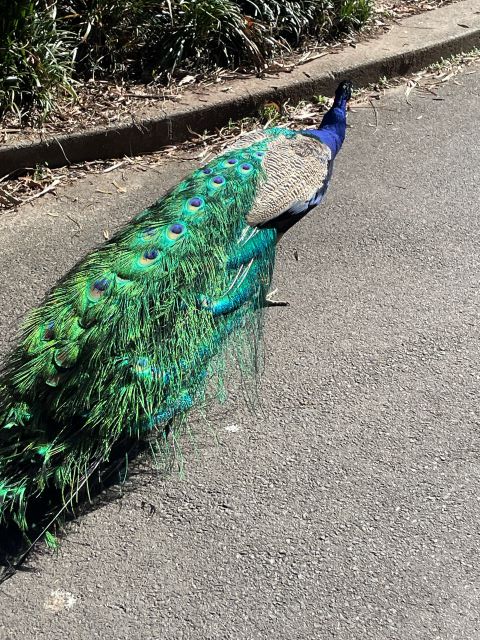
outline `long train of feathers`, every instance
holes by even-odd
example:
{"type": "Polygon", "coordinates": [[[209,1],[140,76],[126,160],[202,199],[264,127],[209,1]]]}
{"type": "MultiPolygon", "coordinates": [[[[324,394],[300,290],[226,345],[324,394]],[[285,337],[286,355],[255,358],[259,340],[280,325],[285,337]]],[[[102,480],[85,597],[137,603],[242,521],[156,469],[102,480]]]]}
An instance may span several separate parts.
{"type": "MultiPolygon", "coordinates": [[[[238,353],[256,354],[261,331],[261,313],[271,281],[277,237],[323,198],[330,177],[334,153],[328,137],[312,132],[301,133],[272,128],[252,135],[245,142],[190,174],[170,192],[143,211],[106,244],[87,256],[50,291],[44,302],[27,316],[18,346],[10,355],[0,380],[0,523],[13,525],[31,541],[51,528],[62,512],[71,508],[91,476],[109,461],[116,447],[165,435],[174,420],[203,402],[212,379],[224,377],[226,355],[233,344],[238,353]],[[43,504],[40,518],[35,512],[34,504],[43,504]]],[[[342,111],[349,96],[344,86],[342,111]]]]}

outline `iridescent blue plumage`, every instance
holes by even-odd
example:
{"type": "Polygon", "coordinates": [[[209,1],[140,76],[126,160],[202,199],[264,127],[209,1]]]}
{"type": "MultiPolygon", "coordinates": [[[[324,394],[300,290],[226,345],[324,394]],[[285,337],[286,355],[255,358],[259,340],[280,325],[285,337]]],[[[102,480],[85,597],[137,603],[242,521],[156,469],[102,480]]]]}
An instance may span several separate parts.
{"type": "Polygon", "coordinates": [[[338,153],[344,141],[346,133],[346,116],[347,104],[351,96],[352,86],[351,82],[347,81],[341,83],[337,89],[332,107],[324,116],[319,129],[310,129],[307,133],[314,136],[329,147],[332,153],[332,161],[338,153]]]}

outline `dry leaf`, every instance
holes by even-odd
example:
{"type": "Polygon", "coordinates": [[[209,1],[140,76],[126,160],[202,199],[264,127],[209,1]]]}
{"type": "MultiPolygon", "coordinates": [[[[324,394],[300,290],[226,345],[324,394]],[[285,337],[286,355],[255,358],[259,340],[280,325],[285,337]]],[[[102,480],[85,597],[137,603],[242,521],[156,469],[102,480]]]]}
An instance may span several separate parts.
{"type": "Polygon", "coordinates": [[[124,187],[120,185],[115,181],[112,181],[112,184],[116,187],[117,191],[117,192],[122,193],[126,193],[127,189],[124,187]]]}

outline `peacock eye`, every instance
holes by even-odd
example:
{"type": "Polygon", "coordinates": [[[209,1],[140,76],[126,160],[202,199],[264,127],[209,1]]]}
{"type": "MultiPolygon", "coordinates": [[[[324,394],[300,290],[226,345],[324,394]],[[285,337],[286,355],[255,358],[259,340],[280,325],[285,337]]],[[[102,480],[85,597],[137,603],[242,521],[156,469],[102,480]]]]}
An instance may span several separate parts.
{"type": "Polygon", "coordinates": [[[109,287],[110,283],[107,278],[102,278],[93,282],[89,289],[88,296],[91,302],[97,302],[102,297],[109,287]]]}
{"type": "Polygon", "coordinates": [[[56,365],[60,368],[69,368],[73,365],[76,360],[78,356],[78,346],[71,345],[63,348],[57,349],[54,353],[54,361],[56,365]]]}
{"type": "Polygon", "coordinates": [[[139,261],[141,265],[147,265],[151,264],[154,260],[156,260],[160,253],[158,249],[154,248],[145,251],[142,255],[139,261]]]}
{"type": "Polygon", "coordinates": [[[221,188],[226,182],[225,178],[221,175],[216,175],[210,182],[211,186],[216,189],[221,188]]]}
{"type": "Polygon", "coordinates": [[[210,175],[213,171],[213,169],[209,167],[204,167],[202,171],[204,175],[210,175]]]}
{"type": "Polygon", "coordinates": [[[227,167],[232,166],[238,163],[238,159],[233,157],[232,158],[228,158],[224,163],[224,166],[227,167]]]}
{"type": "Polygon", "coordinates": [[[135,363],[133,366],[134,370],[138,373],[142,373],[146,371],[149,367],[149,362],[148,358],[144,357],[141,357],[137,358],[135,363]]]}
{"type": "Polygon", "coordinates": [[[49,341],[53,339],[55,335],[54,329],[54,325],[55,326],[53,321],[50,321],[45,325],[44,329],[43,338],[45,341],[49,341]]]}
{"type": "Polygon", "coordinates": [[[262,158],[265,154],[264,152],[260,151],[255,153],[256,157],[262,158]]]}
{"type": "Polygon", "coordinates": [[[180,223],[175,223],[171,225],[170,225],[167,230],[167,237],[171,240],[175,240],[184,233],[185,229],[184,225],[180,223]]]}
{"type": "Polygon", "coordinates": [[[253,166],[249,163],[242,163],[239,168],[240,173],[244,174],[248,174],[249,173],[253,170],[253,166]]]}
{"type": "Polygon", "coordinates": [[[188,213],[195,213],[202,209],[205,203],[204,202],[203,198],[199,197],[198,195],[187,200],[185,208],[188,213]]]}

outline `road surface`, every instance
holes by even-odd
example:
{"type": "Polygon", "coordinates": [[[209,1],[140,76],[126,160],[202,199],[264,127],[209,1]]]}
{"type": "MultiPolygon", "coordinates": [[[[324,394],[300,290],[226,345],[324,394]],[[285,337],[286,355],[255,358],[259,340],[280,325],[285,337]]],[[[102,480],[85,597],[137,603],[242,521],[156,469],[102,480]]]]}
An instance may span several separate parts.
{"type": "MultiPolygon", "coordinates": [[[[151,468],[134,478],[127,494],[82,517],[70,529],[58,553],[42,553],[30,561],[34,573],[18,573],[0,588],[0,639],[257,640],[451,640],[480,638],[480,311],[479,122],[480,68],[445,85],[439,95],[410,95],[411,107],[399,91],[390,92],[377,106],[378,127],[372,109],[359,109],[350,115],[350,127],[326,202],[289,232],[279,248],[275,286],[291,306],[268,310],[265,335],[265,369],[260,389],[261,405],[256,415],[249,413],[240,394],[235,392],[223,409],[216,411],[212,429],[194,422],[191,437],[184,440],[184,471],[165,477],[151,468]]],[[[116,227],[153,200],[187,171],[191,164],[175,159],[144,171],[129,169],[92,177],[60,190],[58,201],[51,196],[1,216],[0,341],[4,354],[21,317],[70,266],[116,227]]]]}

